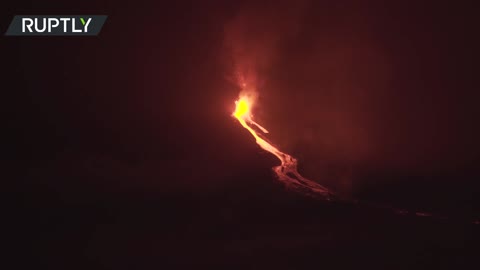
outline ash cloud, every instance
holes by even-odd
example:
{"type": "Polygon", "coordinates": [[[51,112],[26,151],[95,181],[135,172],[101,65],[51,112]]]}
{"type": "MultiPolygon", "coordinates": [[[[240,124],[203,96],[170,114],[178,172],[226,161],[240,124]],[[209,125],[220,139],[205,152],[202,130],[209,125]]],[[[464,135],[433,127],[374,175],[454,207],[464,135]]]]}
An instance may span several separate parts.
{"type": "Polygon", "coordinates": [[[224,43],[226,50],[226,57],[231,65],[235,82],[241,86],[245,84],[259,88],[265,80],[264,78],[278,55],[281,46],[287,40],[295,36],[301,28],[301,21],[304,17],[307,1],[299,1],[295,3],[290,3],[280,1],[273,5],[254,3],[243,6],[233,19],[226,23],[224,30],[224,43]]]}

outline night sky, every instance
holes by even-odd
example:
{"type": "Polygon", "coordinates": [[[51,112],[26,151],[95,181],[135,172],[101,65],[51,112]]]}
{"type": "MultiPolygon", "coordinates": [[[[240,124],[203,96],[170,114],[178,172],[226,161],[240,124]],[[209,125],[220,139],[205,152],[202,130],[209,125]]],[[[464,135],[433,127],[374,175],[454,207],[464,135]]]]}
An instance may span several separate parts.
{"type": "Polygon", "coordinates": [[[4,240],[14,265],[4,269],[193,269],[207,267],[234,269],[406,268],[410,269],[449,268],[461,269],[478,262],[480,227],[473,222],[480,219],[480,145],[478,77],[478,15],[470,2],[443,4],[432,1],[386,3],[382,1],[202,1],[81,1],[73,3],[50,1],[14,1],[0,5],[2,117],[2,184],[4,240]],[[258,147],[249,133],[231,115],[241,89],[235,78],[240,72],[258,89],[259,98],[254,118],[270,131],[269,138],[277,147],[299,159],[299,171],[306,177],[323,184],[346,199],[342,203],[310,199],[283,187],[271,170],[279,161],[258,147]],[[12,37],[2,36],[14,15],[46,15],[82,14],[109,15],[98,37],[12,37]],[[409,210],[409,215],[396,214],[391,208],[409,210]],[[433,217],[418,217],[415,212],[431,212],[433,217]],[[353,204],[356,199],[366,204],[353,204]]]}

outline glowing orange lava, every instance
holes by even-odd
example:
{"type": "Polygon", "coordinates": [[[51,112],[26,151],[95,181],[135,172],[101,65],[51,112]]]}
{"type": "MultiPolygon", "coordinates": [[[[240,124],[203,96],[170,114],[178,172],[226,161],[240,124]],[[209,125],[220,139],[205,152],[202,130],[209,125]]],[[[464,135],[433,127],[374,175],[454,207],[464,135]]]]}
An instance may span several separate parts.
{"type": "Polygon", "coordinates": [[[238,120],[243,127],[249,131],[256,140],[256,143],[263,149],[274,155],[280,160],[281,164],[273,168],[273,169],[280,181],[281,181],[288,187],[296,190],[308,195],[315,196],[320,196],[326,199],[330,199],[333,194],[326,188],[315,182],[305,178],[298,173],[297,168],[297,160],[291,156],[279,150],[262,137],[263,135],[258,133],[252,126],[254,126],[264,133],[268,133],[267,130],[253,120],[253,116],[251,111],[255,101],[252,95],[241,93],[239,100],[236,101],[236,108],[232,115],[238,120]]]}
{"type": "MultiPolygon", "coordinates": [[[[254,91],[244,91],[240,94],[240,98],[235,102],[236,106],[232,116],[236,118],[244,128],[248,130],[256,140],[256,143],[263,149],[274,155],[280,160],[281,164],[273,168],[279,180],[284,183],[286,187],[291,188],[304,194],[317,198],[329,200],[341,201],[341,198],[321,185],[300,175],[297,169],[297,160],[291,156],[281,151],[271,144],[263,137],[263,133],[268,133],[267,130],[253,120],[252,110],[256,96],[254,91]],[[256,126],[262,133],[258,133],[255,128],[256,126]]],[[[353,200],[351,202],[356,204],[361,202],[365,206],[390,210],[403,216],[412,212],[402,209],[398,209],[394,207],[386,205],[381,205],[353,200]]],[[[448,218],[443,216],[437,216],[427,212],[413,212],[416,217],[426,217],[443,219],[448,218]]],[[[480,225],[480,220],[476,220],[471,223],[476,225],[480,225]]],[[[245,90],[246,84],[241,84],[245,90]]]]}

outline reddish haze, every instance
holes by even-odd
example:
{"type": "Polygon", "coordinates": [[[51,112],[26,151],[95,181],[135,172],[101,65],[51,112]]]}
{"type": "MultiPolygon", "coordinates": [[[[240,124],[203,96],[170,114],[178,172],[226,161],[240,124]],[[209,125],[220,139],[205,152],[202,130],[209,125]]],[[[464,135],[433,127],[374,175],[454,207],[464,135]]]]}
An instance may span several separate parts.
{"type": "Polygon", "coordinates": [[[260,98],[255,114],[260,124],[269,126],[272,141],[298,158],[307,177],[347,190],[361,173],[397,173],[405,175],[439,174],[472,167],[478,144],[475,139],[478,129],[472,126],[474,105],[469,96],[468,74],[455,74],[455,66],[468,64],[464,59],[452,57],[452,53],[462,50],[432,27],[439,22],[422,20],[421,12],[404,17],[403,12],[375,7],[344,10],[341,6],[326,6],[314,2],[300,4],[295,7],[273,9],[260,6],[248,6],[225,26],[225,42],[234,72],[246,75],[249,82],[256,83],[260,98]]]}

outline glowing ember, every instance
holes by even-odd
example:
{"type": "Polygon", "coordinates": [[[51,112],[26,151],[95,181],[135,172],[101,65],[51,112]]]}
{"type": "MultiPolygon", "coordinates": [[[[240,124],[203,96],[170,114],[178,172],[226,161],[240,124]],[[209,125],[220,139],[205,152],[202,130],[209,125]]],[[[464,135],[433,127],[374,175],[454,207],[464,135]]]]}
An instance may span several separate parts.
{"type": "Polygon", "coordinates": [[[320,196],[326,199],[330,199],[333,194],[328,189],[313,181],[307,179],[300,175],[297,170],[297,160],[288,154],[282,152],[272,145],[266,139],[262,138],[262,134],[257,133],[252,126],[254,126],[264,133],[268,133],[267,130],[253,120],[253,116],[251,112],[254,102],[254,95],[249,95],[244,92],[240,94],[240,98],[236,102],[236,108],[232,115],[238,120],[243,127],[249,131],[256,140],[256,143],[263,149],[273,154],[280,160],[281,164],[273,168],[279,180],[284,183],[287,187],[291,188],[311,196],[320,196]]]}

